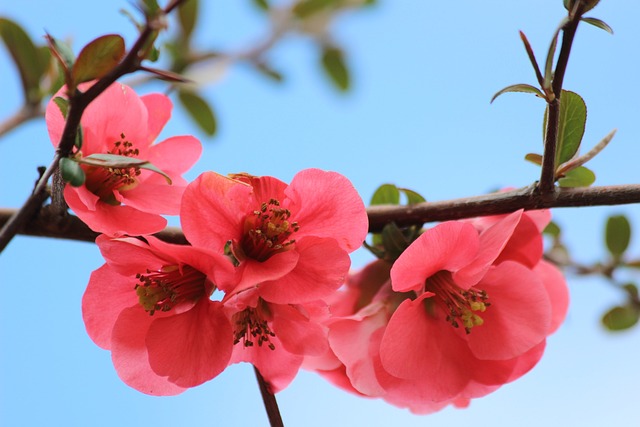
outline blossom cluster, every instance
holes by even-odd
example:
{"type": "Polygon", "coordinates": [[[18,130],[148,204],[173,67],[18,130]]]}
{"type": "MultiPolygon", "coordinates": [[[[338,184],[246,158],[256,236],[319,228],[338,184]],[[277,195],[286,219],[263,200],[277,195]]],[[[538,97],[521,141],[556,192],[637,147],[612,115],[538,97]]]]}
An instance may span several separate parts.
{"type": "MultiPolygon", "coordinates": [[[[396,260],[380,259],[350,274],[350,254],[361,246],[369,230],[365,206],[352,184],[338,173],[312,169],[301,170],[288,185],[276,178],[239,174],[228,176],[206,171],[189,184],[182,176],[198,159],[202,146],[194,137],[180,136],[153,143],[171,115],[171,101],[161,94],[138,96],[130,87],[115,83],[89,106],[81,122],[83,143],[75,158],[104,153],[149,161],[171,179],[133,163],[107,167],[81,164],[87,179],[81,187],[66,186],[64,196],[71,209],[99,235],[96,241],[106,263],[92,273],[82,302],[83,316],[88,334],[97,345],[110,351],[119,378],[132,387],[150,395],[174,395],[214,378],[232,363],[246,362],[256,366],[274,394],[288,386],[301,367],[315,371],[339,387],[359,395],[377,397],[420,414],[431,412],[450,404],[462,406],[527,373],[541,358],[547,336],[557,329],[566,314],[568,295],[562,274],[542,258],[542,230],[551,217],[546,210],[442,223],[423,232],[396,260]],[[167,225],[162,215],[178,214],[188,245],[168,244],[151,235],[167,225]]],[[[64,116],[54,101],[49,104],[46,116],[51,138],[55,145],[63,132],[64,116]]]]}

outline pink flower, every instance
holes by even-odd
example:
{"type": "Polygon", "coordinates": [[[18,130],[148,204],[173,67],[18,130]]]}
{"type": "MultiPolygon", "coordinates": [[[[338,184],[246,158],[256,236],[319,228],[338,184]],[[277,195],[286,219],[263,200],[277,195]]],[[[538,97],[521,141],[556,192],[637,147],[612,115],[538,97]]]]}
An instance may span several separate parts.
{"type": "Polygon", "coordinates": [[[387,390],[395,388],[404,395],[440,402],[460,397],[469,398],[476,397],[527,372],[541,356],[546,336],[555,330],[566,311],[566,285],[561,275],[555,275],[547,270],[550,266],[537,267],[541,253],[541,237],[532,220],[520,211],[494,220],[478,231],[468,222],[446,222],[428,230],[399,257],[391,271],[392,287],[397,292],[409,292],[413,295],[401,303],[390,320],[380,344],[381,363],[386,373],[403,381],[391,381],[384,386],[387,390]],[[528,237],[537,236],[533,243],[528,237]]]}
{"type": "MultiPolygon", "coordinates": [[[[80,154],[85,157],[98,153],[116,154],[149,161],[172,179],[172,186],[160,174],[137,167],[125,168],[107,168],[82,165],[86,178],[85,184],[79,187],[66,186],[64,194],[67,205],[93,230],[114,236],[151,234],[166,227],[166,220],[160,214],[175,215],[179,213],[181,196],[187,183],[181,176],[198,160],[202,149],[198,140],[191,136],[178,136],[167,139],[157,144],[153,143],[171,115],[172,104],[168,98],[161,94],[151,94],[140,97],[128,86],[116,82],[87,107],[81,121],[83,142],[80,154]]],[[[58,146],[66,120],[53,100],[47,105],[46,120],[50,138],[54,146],[58,146]]],[[[63,87],[53,98],[65,96],[63,87]]],[[[83,84],[79,88],[84,91],[91,84],[83,84]]]]}
{"type": "Polygon", "coordinates": [[[549,220],[548,212],[543,211],[444,223],[424,232],[400,257],[392,267],[389,263],[379,260],[350,275],[345,286],[329,302],[334,317],[326,321],[330,350],[321,357],[307,358],[305,366],[318,372],[337,386],[357,394],[381,398],[393,404],[421,414],[434,412],[448,405],[465,408],[472,398],[483,396],[527,373],[540,359],[544,350],[546,336],[556,330],[566,314],[568,295],[564,278],[556,268],[542,260],[541,230],[549,220]]]}
{"type": "Polygon", "coordinates": [[[223,255],[212,254],[189,246],[172,245],[147,236],[148,244],[134,238],[110,239],[102,234],[96,241],[106,261],[105,265],[93,272],[82,302],[83,318],[89,335],[96,344],[111,351],[113,363],[120,378],[131,387],[150,395],[173,395],[212,379],[225,369],[232,355],[233,330],[224,312],[222,303],[208,298],[216,288],[215,283],[230,273],[230,265],[223,255]]]}
{"type": "Polygon", "coordinates": [[[327,307],[321,300],[330,296],[344,281],[350,265],[349,254],[361,245],[367,233],[368,223],[364,204],[347,179],[337,173],[308,169],[297,174],[289,185],[272,177],[237,175],[232,179],[213,173],[205,173],[188,186],[183,199],[181,218],[185,235],[192,245],[218,253],[232,255],[236,264],[234,280],[221,287],[226,293],[224,304],[234,326],[236,341],[232,362],[246,361],[255,364],[274,391],[281,390],[295,376],[305,355],[317,355],[326,351],[326,330],[315,321],[327,307]]]}

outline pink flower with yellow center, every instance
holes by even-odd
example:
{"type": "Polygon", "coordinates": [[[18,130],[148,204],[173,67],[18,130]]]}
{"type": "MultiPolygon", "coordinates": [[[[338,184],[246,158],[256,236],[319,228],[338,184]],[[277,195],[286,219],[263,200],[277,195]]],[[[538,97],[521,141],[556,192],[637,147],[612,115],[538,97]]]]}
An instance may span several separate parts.
{"type": "Polygon", "coordinates": [[[344,281],[350,265],[349,254],[361,245],[367,233],[368,223],[364,204],[349,181],[335,172],[308,169],[298,173],[288,185],[276,178],[235,175],[232,179],[213,173],[205,173],[188,186],[182,202],[181,221],[185,235],[192,245],[221,254],[227,253],[235,262],[235,279],[220,286],[227,293],[223,301],[234,328],[235,344],[232,362],[251,362],[259,369],[274,391],[280,390],[293,379],[305,355],[315,355],[326,351],[326,331],[316,323],[317,313],[327,309],[323,299],[329,297],[344,281]]]}
{"type": "Polygon", "coordinates": [[[96,241],[106,261],[105,265],[93,272],[82,301],[83,317],[88,334],[97,345],[111,351],[113,363],[120,378],[128,385],[142,392],[153,395],[174,395],[214,378],[227,367],[232,353],[233,330],[221,303],[210,299],[218,281],[231,274],[231,266],[225,257],[188,246],[168,244],[149,236],[147,244],[135,238],[111,239],[102,234],[96,241]]]}
{"type": "MultiPolygon", "coordinates": [[[[153,144],[169,119],[173,108],[170,99],[161,94],[151,94],[140,97],[128,86],[115,82],[88,106],[83,115],[81,122],[83,142],[80,152],[75,153],[75,157],[87,157],[93,154],[113,154],[148,161],[168,175],[172,181],[171,185],[160,174],[137,167],[109,168],[81,165],[86,175],[86,182],[81,187],[65,186],[64,196],[67,203],[77,216],[93,230],[113,236],[150,234],[162,230],[166,225],[166,220],[160,215],[175,215],[179,213],[181,196],[187,184],[181,175],[193,166],[200,156],[202,148],[200,142],[192,136],[178,136],[169,138],[157,144],[153,144]]],[[[46,121],[50,138],[54,146],[58,145],[63,131],[65,120],[57,104],[52,100],[46,108],[46,121]]],[[[53,98],[65,96],[63,87],[53,98]]],[[[84,90],[91,84],[82,84],[79,89],[84,90]]]]}

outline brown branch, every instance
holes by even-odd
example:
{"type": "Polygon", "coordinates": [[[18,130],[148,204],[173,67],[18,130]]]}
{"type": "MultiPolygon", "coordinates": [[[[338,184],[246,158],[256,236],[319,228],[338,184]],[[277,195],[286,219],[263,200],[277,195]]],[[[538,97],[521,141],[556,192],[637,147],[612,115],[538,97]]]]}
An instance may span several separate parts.
{"type": "Polygon", "coordinates": [[[552,80],[552,91],[555,97],[549,101],[548,108],[547,127],[545,136],[543,160],[540,179],[538,187],[540,192],[544,195],[552,194],[555,190],[555,159],[556,155],[561,96],[562,86],[567,67],[571,49],[578,25],[582,16],[584,7],[581,1],[577,1],[574,8],[569,12],[568,21],[562,28],[562,43],[552,80]]]}
{"type": "MultiPolygon", "coordinates": [[[[37,212],[46,198],[45,193],[48,180],[57,170],[60,159],[68,156],[74,147],[77,131],[83,112],[90,103],[119,78],[126,74],[136,72],[145,55],[139,55],[156,32],[164,25],[164,16],[158,15],[147,19],[144,27],[135,43],[123,60],[113,69],[83,93],[76,91],[69,95],[69,108],[64,129],[52,162],[45,172],[43,173],[34,190],[22,207],[6,222],[0,231],[0,251],[1,253],[18,231],[24,227],[37,212]]],[[[185,0],[175,0],[168,5],[166,10],[170,11],[185,0]]],[[[57,212],[58,216],[63,216],[64,212],[57,212]]]]}
{"type": "MultiPolygon", "coordinates": [[[[503,214],[515,211],[519,209],[532,210],[548,208],[581,207],[640,203],[640,184],[631,184],[585,188],[561,188],[550,197],[544,197],[535,191],[535,185],[511,191],[480,196],[441,201],[422,203],[410,206],[380,205],[367,208],[370,232],[380,231],[386,223],[395,222],[398,226],[420,225],[424,223],[460,219],[481,216],[503,214]]],[[[98,234],[87,227],[81,220],[74,216],[69,216],[63,220],[57,218],[53,221],[45,210],[19,230],[19,234],[93,242],[98,234]]],[[[167,242],[186,245],[187,241],[179,227],[168,227],[154,236],[167,242]]],[[[0,225],[5,224],[16,210],[0,208],[0,225]]]]}
{"type": "Polygon", "coordinates": [[[43,115],[44,111],[40,105],[25,104],[15,113],[0,123],[0,137],[3,136],[24,123],[32,119],[37,118],[43,115]]]}
{"type": "Polygon", "coordinates": [[[269,421],[271,427],[284,427],[284,426],[275,395],[270,391],[268,385],[258,370],[254,365],[254,370],[261,394],[265,408],[269,421]]]}

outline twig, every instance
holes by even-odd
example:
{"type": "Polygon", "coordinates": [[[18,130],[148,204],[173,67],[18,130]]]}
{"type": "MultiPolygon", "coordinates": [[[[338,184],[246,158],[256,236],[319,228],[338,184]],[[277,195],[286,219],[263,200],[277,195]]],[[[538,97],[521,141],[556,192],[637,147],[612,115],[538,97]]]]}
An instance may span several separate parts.
{"type": "MultiPolygon", "coordinates": [[[[387,223],[394,222],[399,226],[420,225],[424,223],[460,219],[480,216],[504,214],[520,209],[531,210],[551,208],[616,205],[640,203],[640,184],[630,184],[628,185],[607,186],[584,188],[561,188],[551,198],[545,197],[535,191],[535,185],[511,191],[480,196],[416,204],[411,206],[380,205],[369,207],[367,211],[369,222],[369,232],[379,232],[387,223]]],[[[42,213],[20,229],[20,234],[93,242],[99,234],[90,230],[81,220],[74,216],[70,216],[61,223],[53,223],[42,213]]],[[[154,236],[167,242],[179,244],[188,243],[179,227],[169,227],[154,236]]],[[[0,209],[0,225],[6,223],[15,211],[11,209],[0,209]]]]}
{"type": "Polygon", "coordinates": [[[32,119],[42,116],[45,113],[40,105],[25,104],[17,112],[0,123],[0,138],[22,124],[32,119]]]}
{"type": "Polygon", "coordinates": [[[266,411],[268,416],[271,427],[284,427],[276,399],[274,394],[270,392],[268,385],[260,373],[258,369],[254,365],[254,370],[261,394],[266,411]]]}

